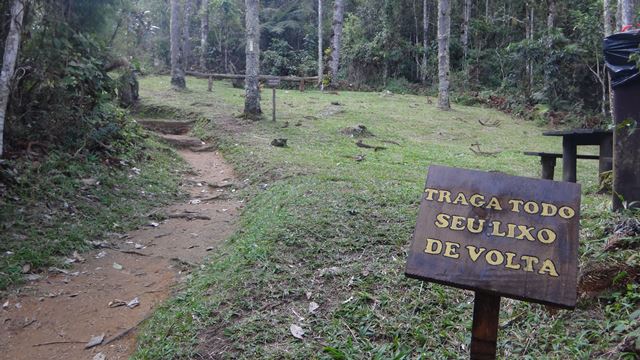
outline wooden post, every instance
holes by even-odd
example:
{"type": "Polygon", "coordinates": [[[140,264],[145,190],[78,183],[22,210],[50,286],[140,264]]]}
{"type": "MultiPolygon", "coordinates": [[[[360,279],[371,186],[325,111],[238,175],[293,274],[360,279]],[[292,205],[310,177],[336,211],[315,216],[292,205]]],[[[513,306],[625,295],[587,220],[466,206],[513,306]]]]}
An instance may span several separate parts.
{"type": "Polygon", "coordinates": [[[211,92],[212,92],[213,81],[213,77],[211,76],[209,76],[208,79],[208,91],[211,92]]]}
{"type": "Polygon", "coordinates": [[[276,120],[276,89],[274,86],[272,89],[272,119],[274,123],[276,120]]]}
{"type": "Polygon", "coordinates": [[[306,80],[302,79],[301,78],[299,88],[300,92],[304,92],[305,90],[305,81],[306,80]]]}
{"type": "Polygon", "coordinates": [[[563,136],[563,181],[568,182],[576,183],[577,179],[576,172],[577,174],[577,146],[574,139],[568,136],[563,136]]]}
{"type": "Polygon", "coordinates": [[[556,163],[556,157],[552,156],[541,156],[542,174],[541,178],[544,179],[553,180],[554,176],[555,169],[556,163]]]}
{"type": "Polygon", "coordinates": [[[492,294],[476,291],[475,294],[472,330],[472,337],[470,349],[470,358],[473,360],[491,360],[496,358],[497,334],[499,321],[500,297],[492,294]]]}

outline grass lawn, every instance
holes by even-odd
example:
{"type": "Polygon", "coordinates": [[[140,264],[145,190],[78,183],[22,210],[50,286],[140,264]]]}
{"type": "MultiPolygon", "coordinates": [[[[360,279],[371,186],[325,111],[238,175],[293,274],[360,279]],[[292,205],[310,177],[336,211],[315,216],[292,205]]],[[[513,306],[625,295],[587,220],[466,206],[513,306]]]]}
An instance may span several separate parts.
{"type": "MultiPolygon", "coordinates": [[[[435,99],[409,95],[345,92],[337,95],[315,91],[278,90],[278,122],[270,122],[270,90],[263,91],[264,121],[252,123],[232,117],[242,112],[243,92],[226,82],[215,82],[212,94],[206,91],[207,81],[189,78],[187,92],[169,91],[169,77],[148,77],[141,80],[142,113],[148,117],[200,118],[195,134],[213,140],[249,185],[241,195],[248,199],[239,230],[179,292],[175,298],[160,309],[141,332],[136,359],[188,358],[200,354],[203,358],[342,359],[436,359],[467,358],[474,293],[404,278],[404,265],[428,166],[434,164],[503,172],[514,175],[539,177],[539,159],[522,155],[524,150],[561,151],[560,139],[540,136],[545,129],[490,109],[456,106],[449,113],[436,110],[435,99]],[[341,133],[342,128],[363,124],[376,136],[362,139],[367,144],[386,147],[382,152],[355,147],[356,140],[341,133]],[[277,148],[269,145],[273,138],[288,138],[289,148],[277,148]],[[291,336],[290,325],[299,325],[305,332],[303,340],[291,336]],[[497,152],[496,156],[479,156],[468,148],[477,143],[484,152],[497,152]],[[498,127],[485,127],[477,121],[500,122],[498,127]],[[308,308],[312,301],[320,306],[311,314],[308,308]],[[353,159],[365,154],[363,162],[353,159]]],[[[638,334],[638,284],[629,284],[591,300],[582,300],[576,311],[549,312],[542,306],[503,298],[498,349],[501,358],[557,358],[622,357],[618,344],[638,334]]],[[[603,253],[607,229],[616,219],[607,212],[610,197],[597,194],[597,161],[578,161],[578,176],[583,188],[580,263],[620,260],[636,264],[640,261],[632,250],[603,253]]],[[[557,167],[556,179],[563,170],[557,167]]]]}

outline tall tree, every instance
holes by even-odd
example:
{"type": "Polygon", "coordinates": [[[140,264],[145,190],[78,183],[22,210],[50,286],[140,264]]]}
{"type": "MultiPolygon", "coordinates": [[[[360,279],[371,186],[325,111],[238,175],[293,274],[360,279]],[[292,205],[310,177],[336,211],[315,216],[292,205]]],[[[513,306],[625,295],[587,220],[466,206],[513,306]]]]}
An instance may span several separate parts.
{"type": "Polygon", "coordinates": [[[246,44],[246,54],[245,87],[246,94],[245,99],[244,114],[248,119],[259,120],[261,112],[259,86],[259,76],[260,40],[259,8],[260,4],[260,0],[245,0],[246,44]]]}
{"type": "Polygon", "coordinates": [[[13,77],[21,39],[21,33],[25,8],[24,0],[14,0],[10,12],[10,21],[9,30],[5,42],[2,67],[0,74],[0,158],[3,154],[4,142],[4,127],[10,91],[10,82],[13,77]]]}
{"type": "Polygon", "coordinates": [[[611,35],[613,32],[612,22],[611,9],[611,1],[609,0],[604,0],[603,3],[603,29],[605,37],[611,35]]]}
{"type": "Polygon", "coordinates": [[[450,55],[449,51],[450,39],[451,11],[451,5],[450,0],[438,0],[438,78],[439,76],[438,108],[442,110],[450,110],[449,90],[450,80],[450,55]]]}
{"type": "Polygon", "coordinates": [[[181,0],[171,0],[170,36],[171,58],[171,85],[176,89],[182,89],[186,88],[185,75],[182,49],[183,43],[181,35],[181,0]]]}
{"type": "MultiPolygon", "coordinates": [[[[535,4],[531,1],[526,1],[527,18],[526,27],[526,39],[530,41],[530,45],[533,42],[535,30],[535,24],[534,26],[535,16],[534,18],[535,13],[534,8],[535,4]]],[[[534,79],[533,78],[534,73],[533,70],[533,63],[531,59],[527,56],[526,63],[526,70],[528,81],[527,96],[530,97],[533,86],[534,79]]]]}
{"type": "Polygon", "coordinates": [[[463,9],[463,19],[461,35],[461,42],[463,50],[463,56],[465,61],[467,60],[469,47],[469,33],[471,13],[471,8],[472,4],[471,0],[464,0],[463,9]]]}
{"type": "Polygon", "coordinates": [[[332,33],[331,48],[330,70],[331,84],[332,86],[336,86],[339,67],[341,48],[342,35],[344,15],[344,0],[335,0],[333,11],[332,33]]]}
{"type": "Polygon", "coordinates": [[[618,25],[618,30],[623,27],[627,25],[633,25],[635,18],[635,0],[618,0],[618,5],[620,13],[620,22],[618,25]]]}
{"type": "MultiPolygon", "coordinates": [[[[612,22],[613,20],[611,12],[611,0],[603,0],[603,29],[605,38],[613,34],[613,26],[612,22]]],[[[610,113],[613,113],[612,109],[613,105],[613,94],[611,86],[611,77],[607,70],[606,84],[602,83],[602,90],[603,94],[602,103],[602,113],[605,118],[607,114],[606,109],[606,92],[608,88],[609,94],[609,109],[610,113]]]]}
{"type": "Polygon", "coordinates": [[[549,103],[554,99],[556,94],[552,86],[552,72],[555,65],[552,60],[552,53],[554,44],[553,35],[557,13],[557,5],[556,0],[547,0],[548,9],[547,18],[547,34],[546,38],[547,62],[544,72],[544,85],[547,101],[549,103]]]}
{"type": "Polygon", "coordinates": [[[428,58],[428,42],[429,20],[429,9],[427,0],[423,0],[423,55],[422,60],[421,79],[423,83],[426,83],[427,75],[428,71],[427,70],[428,62],[427,64],[428,58]]]}
{"type": "Polygon", "coordinates": [[[201,11],[200,15],[201,19],[201,44],[200,63],[200,67],[204,72],[207,68],[208,42],[209,26],[209,0],[201,0],[201,11]]]}
{"type": "Polygon", "coordinates": [[[184,0],[183,22],[182,23],[183,28],[182,32],[183,38],[183,61],[185,69],[189,69],[191,64],[192,54],[191,44],[190,27],[191,18],[193,10],[193,0],[184,0]]]}
{"type": "Polygon", "coordinates": [[[548,8],[547,27],[550,32],[555,26],[555,22],[557,15],[557,4],[556,0],[548,0],[548,8]]]}
{"type": "Polygon", "coordinates": [[[324,67],[323,62],[323,34],[322,30],[323,22],[323,7],[322,0],[318,0],[318,31],[317,29],[318,35],[318,85],[322,87],[323,79],[323,72],[324,67]]]}

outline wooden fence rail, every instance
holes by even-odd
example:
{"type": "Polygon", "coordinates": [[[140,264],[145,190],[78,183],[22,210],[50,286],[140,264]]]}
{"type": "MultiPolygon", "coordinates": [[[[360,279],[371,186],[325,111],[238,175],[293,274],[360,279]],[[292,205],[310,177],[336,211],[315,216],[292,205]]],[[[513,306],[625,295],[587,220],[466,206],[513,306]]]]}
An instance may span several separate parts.
{"type": "MultiPolygon", "coordinates": [[[[200,78],[226,79],[244,79],[246,75],[242,74],[229,74],[209,73],[205,73],[193,71],[187,71],[186,74],[192,76],[200,78]]],[[[264,80],[277,79],[283,81],[291,81],[295,82],[306,81],[318,81],[318,76],[310,77],[288,76],[262,75],[259,75],[259,80],[264,80]]]]}

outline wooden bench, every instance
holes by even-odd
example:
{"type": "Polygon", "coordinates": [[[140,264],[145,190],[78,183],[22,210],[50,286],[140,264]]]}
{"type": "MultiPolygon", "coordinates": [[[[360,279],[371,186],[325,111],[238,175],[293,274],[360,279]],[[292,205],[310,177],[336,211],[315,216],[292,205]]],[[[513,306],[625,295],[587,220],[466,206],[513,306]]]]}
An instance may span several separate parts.
{"type": "MultiPolygon", "coordinates": [[[[555,168],[558,158],[562,158],[564,155],[557,153],[535,152],[524,152],[525,155],[534,156],[539,156],[541,161],[542,167],[542,173],[541,178],[551,180],[553,180],[554,176],[555,168]]],[[[600,160],[600,156],[596,155],[576,155],[576,158],[579,159],[600,160]]]]}

